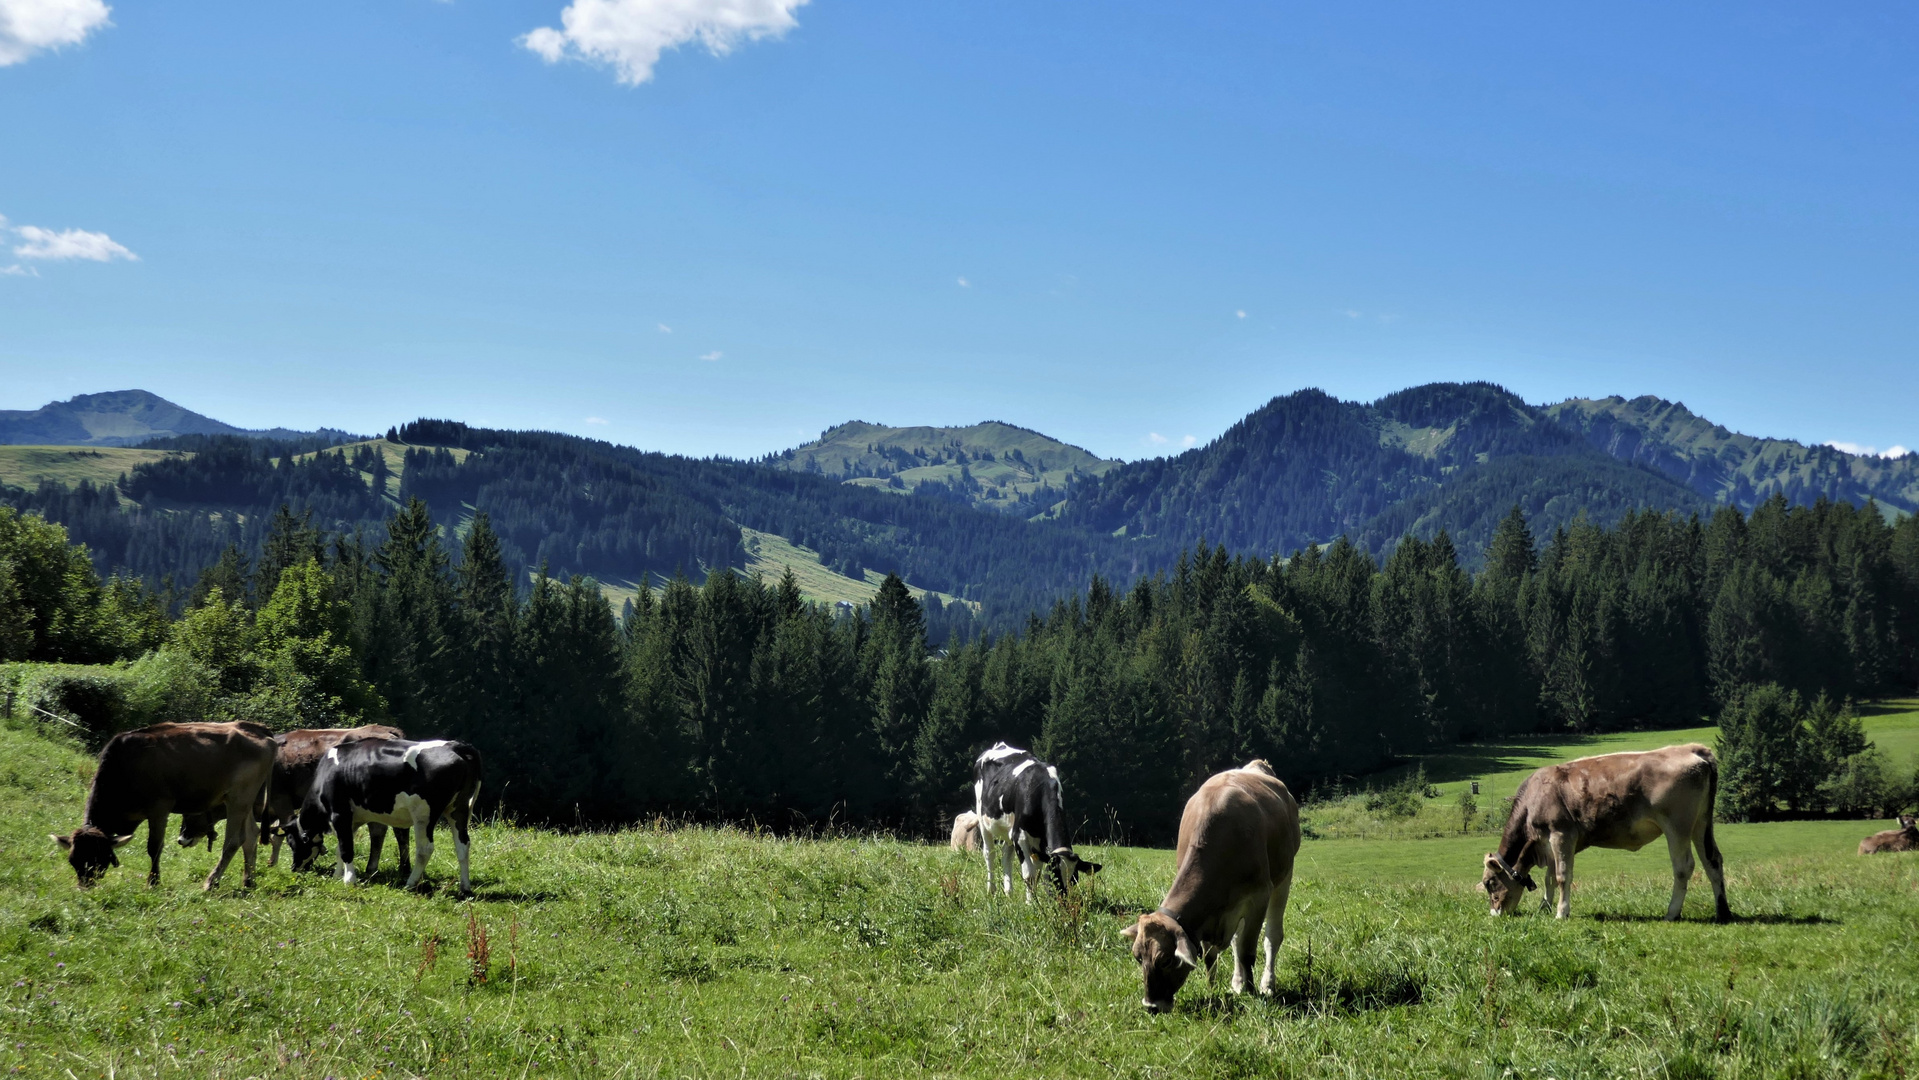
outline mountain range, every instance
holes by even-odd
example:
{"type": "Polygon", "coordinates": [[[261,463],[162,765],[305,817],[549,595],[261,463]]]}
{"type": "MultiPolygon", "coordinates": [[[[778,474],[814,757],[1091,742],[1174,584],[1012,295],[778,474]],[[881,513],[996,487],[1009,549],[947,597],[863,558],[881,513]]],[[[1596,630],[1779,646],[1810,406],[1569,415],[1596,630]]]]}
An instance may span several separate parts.
{"type": "Polygon", "coordinates": [[[1919,454],[1892,459],[1737,434],[1659,398],[1573,400],[1538,407],[1491,383],[1436,383],[1361,404],[1307,389],[1270,400],[1210,443],[1175,456],[1120,463],[1009,423],[897,428],[855,421],[826,430],[819,439],[758,461],[692,460],[562,434],[475,429],[452,421],[416,421],[373,441],[331,432],[245,432],[140,391],[87,395],[30,412],[0,413],[0,473],[0,500],[65,522],[104,567],[125,566],[151,579],[190,580],[228,544],[258,551],[271,512],[284,501],[330,532],[375,527],[402,500],[418,495],[453,532],[484,510],[522,565],[595,576],[616,596],[681,572],[697,579],[722,566],[773,573],[797,562],[809,596],[856,600],[892,571],[948,608],[1009,626],[1099,573],[1119,583],[1167,568],[1200,540],[1263,558],[1344,537],[1382,553],[1404,536],[1450,532],[1463,557],[1476,564],[1496,522],[1518,503],[1540,536],[1584,518],[1605,524],[1636,508],[1700,515],[1781,494],[1791,502],[1875,500],[1888,516],[1919,508],[1919,454]]]}
{"type": "Polygon", "coordinates": [[[316,436],[332,436],[343,442],[358,438],[341,431],[298,432],[289,429],[247,430],[196,413],[145,390],[139,389],[80,395],[66,401],[50,403],[34,410],[0,410],[0,445],[91,446],[125,447],[137,445],[154,439],[190,435],[222,435],[253,438],[294,439],[316,436]]]}

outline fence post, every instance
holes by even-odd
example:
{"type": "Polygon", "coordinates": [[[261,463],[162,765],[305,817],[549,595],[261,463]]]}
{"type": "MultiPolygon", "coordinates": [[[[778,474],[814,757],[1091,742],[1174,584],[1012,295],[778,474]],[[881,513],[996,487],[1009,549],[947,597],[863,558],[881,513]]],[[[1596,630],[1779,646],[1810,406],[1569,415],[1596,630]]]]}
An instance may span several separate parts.
{"type": "Polygon", "coordinates": [[[10,720],[13,716],[15,696],[16,692],[10,689],[4,692],[4,710],[0,711],[0,715],[10,720]]]}

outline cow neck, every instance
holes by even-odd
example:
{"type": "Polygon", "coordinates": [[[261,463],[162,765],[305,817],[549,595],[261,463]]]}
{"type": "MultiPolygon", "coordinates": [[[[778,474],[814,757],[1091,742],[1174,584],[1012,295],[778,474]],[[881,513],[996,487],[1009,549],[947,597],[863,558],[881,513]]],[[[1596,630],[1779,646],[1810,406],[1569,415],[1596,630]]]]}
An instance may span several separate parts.
{"type": "Polygon", "coordinates": [[[122,802],[107,793],[124,787],[117,776],[108,776],[105,762],[90,786],[84,810],[82,828],[91,827],[113,836],[124,835],[144,819],[144,812],[131,810],[122,802]]]}
{"type": "Polygon", "coordinates": [[[1505,827],[1497,853],[1514,877],[1524,876],[1531,867],[1535,846],[1531,828],[1523,811],[1515,811],[1505,827]]]}
{"type": "Polygon", "coordinates": [[[1071,849],[1071,839],[1066,826],[1062,808],[1056,788],[1051,797],[1042,799],[1041,813],[1045,836],[1046,852],[1049,856],[1055,853],[1071,849]]]}

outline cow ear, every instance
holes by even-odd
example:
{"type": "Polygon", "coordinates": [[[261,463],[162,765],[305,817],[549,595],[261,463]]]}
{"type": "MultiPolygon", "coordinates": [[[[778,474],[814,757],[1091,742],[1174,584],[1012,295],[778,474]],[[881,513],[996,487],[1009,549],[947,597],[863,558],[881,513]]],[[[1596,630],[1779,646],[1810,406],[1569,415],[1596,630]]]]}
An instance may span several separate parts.
{"type": "Polygon", "coordinates": [[[1084,874],[1097,874],[1102,868],[1101,864],[1083,861],[1079,865],[1079,873],[1084,874]]]}
{"type": "Polygon", "coordinates": [[[1499,863],[1496,854],[1492,853],[1487,853],[1484,858],[1483,863],[1484,867],[1489,870],[1495,869],[1499,863]]]}
{"type": "Polygon", "coordinates": [[[50,839],[63,851],[71,852],[73,844],[71,835],[49,834],[50,839]]]}
{"type": "Polygon", "coordinates": [[[1536,881],[1529,875],[1522,879],[1526,890],[1531,891],[1537,888],[1536,881]]]}
{"type": "Polygon", "coordinates": [[[1176,932],[1175,958],[1188,967],[1198,967],[1198,959],[1191,940],[1184,930],[1180,927],[1176,932]]]}
{"type": "Polygon", "coordinates": [[[1128,925],[1121,930],[1121,935],[1130,942],[1136,940],[1140,932],[1138,923],[1128,925]]]}
{"type": "Polygon", "coordinates": [[[113,841],[113,846],[117,848],[123,846],[134,839],[134,834],[130,833],[122,836],[115,837],[113,841]]]}

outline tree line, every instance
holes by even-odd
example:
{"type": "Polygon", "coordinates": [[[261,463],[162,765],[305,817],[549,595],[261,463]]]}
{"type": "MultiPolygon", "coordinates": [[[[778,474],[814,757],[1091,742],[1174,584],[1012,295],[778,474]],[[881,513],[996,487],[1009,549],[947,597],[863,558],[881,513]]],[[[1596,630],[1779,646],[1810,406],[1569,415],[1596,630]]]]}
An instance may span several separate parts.
{"type": "Polygon", "coordinates": [[[1472,574],[1447,536],[1403,538],[1381,562],[1347,540],[1270,559],[1203,544],[1122,590],[1101,575],[1011,632],[929,643],[926,612],[896,575],[852,613],[806,602],[791,573],[773,580],[718,569],[698,584],[679,574],[615,611],[592,578],[541,572],[525,583],[486,513],[450,536],[416,497],[374,533],[329,533],[285,507],[272,516],[257,560],[231,549],[200,576],[177,620],[134,578],[100,582],[54,524],[0,510],[0,658],[125,659],[146,717],[236,715],[285,727],[392,721],[415,733],[468,738],[488,756],[491,795],[528,820],[614,822],[660,813],[759,821],[776,827],[835,819],[927,831],[937,815],[969,804],[972,757],[996,739],[1030,747],[1061,768],[1069,807],[1097,834],[1166,841],[1185,795],[1210,772],[1262,756],[1305,793],[1465,738],[1682,726],[1722,716],[1728,813],[1749,817],[1854,805],[1865,744],[1845,703],[1914,688],[1919,669],[1919,520],[1888,525],[1870,505],[1768,503],[1702,518],[1638,512],[1609,528],[1581,521],[1538,542],[1517,506],[1502,521],[1472,574]]]}

